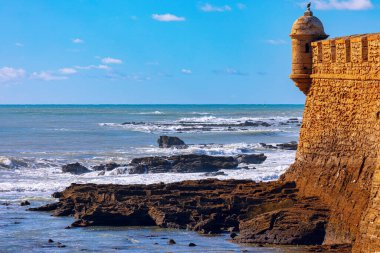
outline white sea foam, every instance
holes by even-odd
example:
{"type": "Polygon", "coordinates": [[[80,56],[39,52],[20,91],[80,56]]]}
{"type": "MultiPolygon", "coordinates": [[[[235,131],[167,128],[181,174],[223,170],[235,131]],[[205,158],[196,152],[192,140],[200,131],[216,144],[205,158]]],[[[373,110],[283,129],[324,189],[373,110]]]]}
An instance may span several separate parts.
{"type": "MultiPolygon", "coordinates": [[[[41,196],[47,198],[52,192],[61,190],[73,183],[138,184],[149,184],[162,182],[167,183],[176,182],[186,180],[195,180],[209,178],[202,173],[173,173],[151,174],[140,174],[136,175],[124,174],[125,168],[121,167],[100,176],[98,171],[91,172],[81,175],[74,175],[66,173],[62,173],[60,166],[50,167],[45,166],[32,169],[16,169],[3,171],[0,181],[0,192],[3,197],[17,193],[17,195],[25,197],[41,196]]],[[[264,164],[254,165],[255,169],[251,169],[223,170],[228,176],[217,176],[213,178],[221,179],[249,179],[257,181],[269,181],[277,179],[287,168],[294,160],[295,152],[284,150],[267,150],[265,153],[268,157],[264,164]]],[[[139,150],[147,155],[150,153],[159,155],[158,150],[163,155],[172,155],[180,152],[185,153],[187,152],[223,155],[235,155],[242,152],[242,148],[251,153],[253,150],[260,151],[258,146],[242,143],[222,145],[213,144],[202,151],[202,146],[195,146],[187,150],[156,149],[153,147],[139,150]]]]}
{"type": "Polygon", "coordinates": [[[144,115],[161,115],[166,113],[159,111],[153,111],[151,112],[143,112],[133,113],[131,114],[144,115]]]}

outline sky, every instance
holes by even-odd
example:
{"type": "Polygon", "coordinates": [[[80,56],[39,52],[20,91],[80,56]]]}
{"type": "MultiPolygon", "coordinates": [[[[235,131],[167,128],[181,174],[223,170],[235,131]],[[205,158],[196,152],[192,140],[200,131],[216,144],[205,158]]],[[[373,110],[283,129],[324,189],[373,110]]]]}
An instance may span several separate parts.
{"type": "MultiPolygon", "coordinates": [[[[305,10],[305,0],[212,0],[208,1],[174,0],[0,0],[0,25],[1,29],[0,64],[0,104],[304,104],[305,96],[294,85],[289,78],[291,67],[291,45],[289,35],[293,23],[305,10]]],[[[380,32],[380,0],[313,0],[312,11],[324,24],[326,33],[333,37],[355,34],[380,32]]]]}

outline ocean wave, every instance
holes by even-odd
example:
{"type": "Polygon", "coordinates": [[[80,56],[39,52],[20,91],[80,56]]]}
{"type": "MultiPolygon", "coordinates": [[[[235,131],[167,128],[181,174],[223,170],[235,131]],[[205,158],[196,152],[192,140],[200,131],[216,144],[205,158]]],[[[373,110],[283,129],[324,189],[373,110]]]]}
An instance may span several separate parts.
{"type": "MultiPolygon", "coordinates": [[[[99,175],[99,172],[93,172],[80,175],[74,175],[67,173],[62,173],[60,167],[54,168],[41,168],[34,170],[13,171],[10,178],[0,178],[0,191],[3,199],[15,194],[23,197],[44,196],[48,197],[53,192],[60,191],[67,187],[72,183],[122,184],[148,184],[164,182],[165,183],[177,182],[187,180],[196,180],[210,178],[203,173],[171,173],[149,174],[136,174],[132,175],[114,170],[106,173],[105,175],[99,175]]],[[[250,179],[256,181],[267,181],[276,180],[281,174],[285,172],[294,159],[295,151],[277,151],[275,152],[265,153],[268,157],[266,161],[262,164],[254,165],[255,168],[248,169],[222,170],[227,176],[213,176],[214,178],[225,179],[250,179]]],[[[242,142],[241,144],[235,144],[225,147],[231,149],[248,146],[242,142]]],[[[218,149],[217,145],[213,145],[210,149],[218,149]]]]}
{"type": "Polygon", "coordinates": [[[143,115],[161,115],[166,113],[159,111],[153,111],[151,112],[144,112],[132,113],[130,114],[143,115]]]}

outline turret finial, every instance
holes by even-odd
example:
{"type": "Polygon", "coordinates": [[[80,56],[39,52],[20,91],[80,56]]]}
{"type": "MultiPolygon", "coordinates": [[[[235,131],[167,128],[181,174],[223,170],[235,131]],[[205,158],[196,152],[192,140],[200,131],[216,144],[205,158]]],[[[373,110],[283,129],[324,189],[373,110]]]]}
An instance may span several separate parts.
{"type": "Polygon", "coordinates": [[[313,16],[313,12],[311,10],[311,3],[310,1],[307,5],[307,9],[304,14],[304,16],[313,16]]]}

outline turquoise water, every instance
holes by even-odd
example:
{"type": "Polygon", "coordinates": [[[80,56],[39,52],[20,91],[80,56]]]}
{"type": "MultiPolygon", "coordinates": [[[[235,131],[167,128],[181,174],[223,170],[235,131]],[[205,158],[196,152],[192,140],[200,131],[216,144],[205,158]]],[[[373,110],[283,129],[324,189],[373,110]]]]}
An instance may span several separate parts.
{"type": "Polygon", "coordinates": [[[218,176],[219,179],[251,179],[259,181],[275,180],[284,172],[294,158],[294,151],[264,149],[259,143],[263,142],[273,144],[298,140],[299,124],[288,124],[289,119],[296,118],[301,122],[303,106],[297,105],[32,105],[0,105],[0,204],[9,203],[10,205],[0,205],[0,252],[77,252],[81,251],[116,252],[124,251],[133,252],[240,252],[245,249],[251,252],[294,252],[299,249],[258,248],[238,245],[226,240],[227,236],[207,237],[188,231],[166,230],[155,228],[110,228],[62,229],[72,222],[71,218],[62,218],[52,217],[45,213],[31,213],[19,206],[20,201],[28,200],[35,206],[52,201],[50,195],[55,191],[62,190],[73,182],[84,183],[111,183],[126,184],[168,182],[206,178],[202,173],[177,174],[171,173],[136,175],[130,175],[126,172],[112,171],[103,175],[93,172],[80,176],[62,173],[60,168],[64,164],[78,161],[89,167],[107,162],[128,163],[132,158],[151,155],[167,155],[192,153],[214,155],[236,155],[244,153],[264,153],[269,157],[263,164],[257,165],[255,169],[226,171],[227,176],[218,176]],[[162,134],[181,137],[187,144],[192,144],[187,150],[159,149],[155,140],[162,134]],[[255,122],[260,121],[270,124],[270,126],[242,126],[245,121],[255,122]],[[50,238],[65,244],[66,248],[59,248],[46,242],[50,238]],[[167,239],[160,238],[174,238],[178,243],[173,246],[167,245],[167,239]],[[187,246],[189,242],[197,243],[197,247],[191,249],[187,246]]]}

